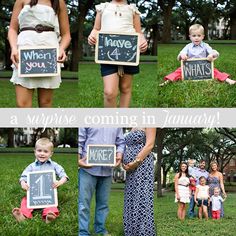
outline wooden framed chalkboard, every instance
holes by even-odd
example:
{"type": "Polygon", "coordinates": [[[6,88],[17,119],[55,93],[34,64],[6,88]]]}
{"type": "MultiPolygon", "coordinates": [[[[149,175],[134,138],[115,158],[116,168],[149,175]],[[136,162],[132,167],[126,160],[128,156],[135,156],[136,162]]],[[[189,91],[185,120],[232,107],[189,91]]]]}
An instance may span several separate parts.
{"type": "Polygon", "coordinates": [[[87,164],[95,166],[115,166],[116,162],[116,146],[114,145],[87,145],[87,164]]]}
{"type": "Polygon", "coordinates": [[[29,190],[27,192],[27,208],[34,208],[32,209],[51,207],[55,207],[58,205],[57,190],[56,188],[53,188],[53,184],[56,180],[55,171],[51,170],[53,171],[40,171],[30,172],[27,177],[27,182],[29,186],[29,190]]]}
{"type": "Polygon", "coordinates": [[[199,81],[213,79],[214,77],[214,63],[210,61],[209,61],[205,58],[196,58],[192,59],[189,59],[185,61],[181,61],[182,79],[184,80],[188,80],[199,81]]]}
{"type": "Polygon", "coordinates": [[[45,47],[40,46],[36,47],[19,47],[19,55],[18,76],[21,77],[42,77],[55,76],[60,75],[60,65],[57,61],[58,55],[58,48],[54,47],[45,47]]]}
{"type": "Polygon", "coordinates": [[[137,66],[139,63],[140,56],[139,43],[139,34],[137,33],[123,34],[119,33],[99,32],[98,34],[96,46],[95,57],[95,62],[101,64],[109,64],[124,65],[137,66]]]}

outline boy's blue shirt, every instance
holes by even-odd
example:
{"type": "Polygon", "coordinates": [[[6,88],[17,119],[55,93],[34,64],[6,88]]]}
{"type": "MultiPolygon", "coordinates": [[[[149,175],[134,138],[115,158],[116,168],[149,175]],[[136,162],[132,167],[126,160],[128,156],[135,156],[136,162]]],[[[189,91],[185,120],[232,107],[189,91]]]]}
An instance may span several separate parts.
{"type": "Polygon", "coordinates": [[[69,179],[63,167],[55,162],[51,160],[51,158],[50,157],[47,161],[42,163],[36,159],[35,161],[26,167],[24,171],[23,171],[19,180],[21,182],[23,179],[26,183],[27,181],[27,177],[28,173],[35,171],[41,171],[50,170],[54,170],[56,174],[57,177],[61,179],[62,177],[66,177],[69,181],[69,179]]]}
{"type": "Polygon", "coordinates": [[[220,55],[219,54],[216,50],[213,50],[211,46],[208,44],[202,41],[199,45],[196,45],[192,42],[188,44],[182,49],[177,58],[180,59],[180,55],[182,54],[186,54],[189,58],[205,58],[210,54],[212,54],[214,58],[216,58],[220,55]]]}

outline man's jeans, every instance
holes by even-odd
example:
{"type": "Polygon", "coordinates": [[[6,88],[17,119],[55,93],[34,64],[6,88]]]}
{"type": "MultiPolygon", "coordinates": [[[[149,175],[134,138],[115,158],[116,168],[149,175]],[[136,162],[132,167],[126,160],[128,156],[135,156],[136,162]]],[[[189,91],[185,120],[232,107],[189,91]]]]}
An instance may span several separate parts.
{"type": "Polygon", "coordinates": [[[192,193],[190,200],[190,202],[188,212],[188,216],[191,218],[195,217],[194,209],[195,205],[194,196],[192,193]]]}
{"type": "Polygon", "coordinates": [[[95,210],[94,229],[95,233],[100,234],[106,234],[107,232],[105,228],[105,222],[109,211],[108,204],[109,197],[111,186],[111,176],[107,177],[103,177],[95,176],[91,175],[81,168],[79,171],[79,236],[86,236],[90,235],[89,231],[90,219],[90,206],[93,194],[95,191],[95,197],[96,205],[95,210]]]}

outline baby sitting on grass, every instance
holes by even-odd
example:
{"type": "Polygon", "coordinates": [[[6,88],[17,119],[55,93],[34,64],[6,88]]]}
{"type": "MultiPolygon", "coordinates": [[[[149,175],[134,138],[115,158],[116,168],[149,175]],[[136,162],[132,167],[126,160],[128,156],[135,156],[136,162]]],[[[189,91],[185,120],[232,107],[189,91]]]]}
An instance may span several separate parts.
{"type": "MultiPolygon", "coordinates": [[[[34,153],[36,158],[34,162],[27,166],[21,175],[20,182],[22,189],[28,191],[30,186],[27,183],[27,174],[30,172],[37,171],[54,170],[56,174],[61,180],[54,182],[53,187],[54,189],[65,183],[69,179],[62,166],[51,160],[51,156],[53,155],[53,143],[47,138],[41,138],[37,140],[35,145],[35,149],[34,153]]],[[[14,208],[12,211],[13,215],[19,223],[20,222],[25,220],[28,218],[32,218],[32,212],[35,210],[27,208],[27,197],[23,197],[20,208],[14,208]]],[[[47,207],[42,210],[42,217],[45,222],[49,223],[54,220],[59,216],[59,211],[57,207],[47,207]]]]}
{"type": "MultiPolygon", "coordinates": [[[[207,43],[203,42],[204,36],[204,29],[202,25],[198,24],[193,24],[189,29],[189,35],[191,42],[184,47],[179,54],[177,58],[179,60],[185,60],[193,58],[206,58],[210,61],[212,61],[218,58],[219,57],[219,53],[215,50],[212,49],[207,43]]],[[[221,72],[215,68],[214,69],[214,78],[222,82],[225,82],[231,85],[235,85],[236,81],[233,80],[229,78],[231,76],[229,74],[222,72],[221,72]]],[[[163,86],[170,82],[181,80],[182,76],[182,72],[180,67],[177,70],[164,77],[165,82],[160,84],[160,86],[163,86]]]]}

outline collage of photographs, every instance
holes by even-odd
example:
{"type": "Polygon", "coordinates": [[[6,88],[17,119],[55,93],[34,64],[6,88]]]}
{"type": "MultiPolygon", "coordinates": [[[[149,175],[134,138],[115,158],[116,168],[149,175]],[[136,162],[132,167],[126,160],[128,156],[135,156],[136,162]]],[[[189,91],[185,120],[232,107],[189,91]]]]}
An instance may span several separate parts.
{"type": "Polygon", "coordinates": [[[236,0],[50,0],[0,0],[0,123],[0,187],[1,191],[0,206],[0,236],[204,236],[234,236],[236,217],[236,121],[226,127],[219,124],[224,112],[236,112],[236,0]],[[24,119],[28,116],[42,113],[44,117],[52,113],[60,120],[61,111],[68,114],[91,115],[98,114],[108,118],[106,122],[79,123],[75,125],[57,123],[55,119],[43,126],[35,117],[23,126],[11,121],[6,124],[1,121],[9,115],[24,119]],[[216,112],[218,121],[207,125],[201,122],[197,126],[192,117],[192,125],[178,125],[178,121],[173,121],[173,125],[161,125],[159,117],[163,118],[163,112],[177,111],[180,113],[193,116],[204,110],[206,120],[210,120],[210,112],[216,112]],[[128,118],[137,118],[137,122],[112,124],[108,122],[114,114],[119,118],[120,112],[128,118]],[[155,114],[154,122],[139,123],[140,110],[142,115],[155,114]]]}

